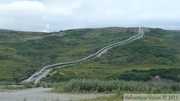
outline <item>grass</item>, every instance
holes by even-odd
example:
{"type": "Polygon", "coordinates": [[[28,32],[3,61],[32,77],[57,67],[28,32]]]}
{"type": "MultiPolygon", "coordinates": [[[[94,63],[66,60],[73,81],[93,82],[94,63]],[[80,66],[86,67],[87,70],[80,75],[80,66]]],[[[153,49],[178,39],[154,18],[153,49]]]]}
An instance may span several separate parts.
{"type": "Polygon", "coordinates": [[[180,92],[180,87],[179,83],[167,82],[162,81],[160,80],[151,82],[153,81],[150,81],[146,82],[140,81],[133,81],[115,80],[102,80],[84,79],[74,79],[67,82],[55,83],[51,86],[55,88],[51,91],[57,93],[97,93],[105,93],[110,95],[108,96],[104,96],[92,99],[85,99],[81,101],[105,101],[103,100],[110,101],[123,101],[123,95],[126,94],[179,94],[180,92]]]}
{"type": "Polygon", "coordinates": [[[1,64],[0,67],[1,70],[0,75],[0,81],[5,81],[18,82],[25,78],[29,75],[29,72],[27,71],[31,71],[32,72],[27,63],[31,62],[30,61],[29,58],[18,54],[20,50],[19,50],[14,47],[12,47],[13,44],[13,46],[17,43],[22,43],[22,44],[26,41],[28,41],[29,40],[25,38],[48,36],[44,34],[46,33],[27,32],[14,31],[8,30],[0,30],[0,64],[1,64]]]}
{"type": "Polygon", "coordinates": [[[180,87],[179,83],[167,83],[162,81],[158,81],[152,82],[151,81],[147,82],[142,82],[144,81],[139,82],[133,81],[115,80],[107,80],[109,81],[101,80],[83,79],[74,79],[67,82],[55,83],[53,92],[58,92],[62,93],[63,92],[72,93],[77,92],[84,93],[89,92],[87,93],[91,92],[104,93],[114,93],[118,94],[129,93],[142,93],[151,94],[168,93],[176,93],[180,91],[180,87]]]}
{"type": "Polygon", "coordinates": [[[121,95],[111,95],[107,96],[104,96],[91,99],[84,99],[81,101],[123,101],[123,96],[121,95]]]}
{"type": "Polygon", "coordinates": [[[27,89],[25,86],[21,85],[1,85],[0,88],[0,92],[3,92],[15,90],[22,90],[27,89]]]}

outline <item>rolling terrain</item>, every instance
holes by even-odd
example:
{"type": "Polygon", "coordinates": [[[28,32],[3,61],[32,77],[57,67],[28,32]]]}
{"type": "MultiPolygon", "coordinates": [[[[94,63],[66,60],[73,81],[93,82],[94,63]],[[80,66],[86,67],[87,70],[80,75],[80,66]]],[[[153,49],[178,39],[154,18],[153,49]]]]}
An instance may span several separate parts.
{"type": "Polygon", "coordinates": [[[84,79],[82,78],[91,79],[110,80],[114,79],[125,80],[130,81],[128,80],[143,81],[147,81],[152,79],[152,77],[159,76],[163,79],[168,79],[179,82],[180,78],[179,74],[180,68],[180,32],[178,31],[172,31],[160,29],[156,28],[157,29],[148,28],[150,29],[146,29],[145,35],[143,39],[138,40],[128,44],[117,47],[115,47],[107,52],[107,53],[98,58],[88,62],[79,64],[80,65],[74,65],[69,68],[57,69],[56,68],[56,72],[52,71],[48,77],[44,79],[44,81],[49,82],[57,82],[67,81],[73,79],[84,79]]]}
{"type": "Polygon", "coordinates": [[[0,30],[0,53],[1,51],[0,58],[0,65],[1,63],[0,70],[1,68],[0,79],[2,81],[19,82],[24,79],[31,75],[34,72],[41,69],[43,67],[52,64],[60,62],[71,61],[77,60],[83,58],[92,54],[103,47],[108,45],[112,43],[118,42],[122,40],[126,39],[138,33],[138,29],[136,28],[119,28],[115,27],[114,28],[110,28],[88,29],[79,29],[62,31],[49,33],[26,32],[15,31],[7,30],[0,30]]]}
{"type": "Polygon", "coordinates": [[[110,49],[114,47],[116,47],[122,45],[127,44],[134,41],[139,39],[142,38],[143,38],[144,34],[144,28],[142,27],[143,28],[139,28],[138,34],[135,35],[125,40],[120,41],[115,43],[110,44],[102,48],[96,52],[88,56],[78,60],[65,62],[58,63],[49,65],[44,67],[39,71],[37,71],[31,76],[26,80],[21,81],[24,82],[30,82],[34,81],[35,84],[39,82],[42,78],[47,76],[52,69],[57,68],[62,68],[67,67],[72,64],[75,64],[83,62],[89,60],[93,58],[98,58],[104,54],[110,49]]]}
{"type": "MultiPolygon", "coordinates": [[[[0,72],[0,82],[19,82],[31,76],[35,71],[40,70],[45,66],[53,64],[58,63],[69,61],[75,61],[81,59],[90,55],[96,52],[102,48],[111,44],[114,43],[125,40],[137,34],[138,34],[138,28],[127,28],[112,27],[108,28],[86,29],[75,29],[56,32],[47,33],[35,32],[26,32],[7,30],[0,30],[0,72]]],[[[74,65],[68,66],[69,68],[56,69],[50,72],[50,74],[42,81],[49,82],[59,82],[66,81],[79,78],[98,79],[104,80],[119,79],[143,81],[150,80],[150,77],[158,75],[166,79],[171,79],[177,81],[180,79],[178,73],[180,66],[180,31],[165,30],[156,28],[146,28],[145,32],[145,36],[141,39],[128,44],[112,48],[113,49],[108,50],[105,54],[101,54],[101,57],[96,58],[80,63],[74,65]],[[166,71],[169,71],[173,74],[169,75],[162,75],[160,74],[167,73],[166,71]],[[155,71],[155,74],[152,74],[152,71],[155,71]],[[136,79],[141,77],[141,79],[136,79]],[[128,77],[130,78],[123,78],[128,77]]]]}

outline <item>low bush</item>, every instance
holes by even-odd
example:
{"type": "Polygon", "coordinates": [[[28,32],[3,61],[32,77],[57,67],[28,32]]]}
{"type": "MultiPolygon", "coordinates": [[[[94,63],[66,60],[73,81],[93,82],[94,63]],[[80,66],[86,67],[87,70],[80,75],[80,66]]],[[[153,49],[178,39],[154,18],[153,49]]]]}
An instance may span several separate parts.
{"type": "Polygon", "coordinates": [[[54,84],[54,88],[53,91],[56,92],[91,92],[98,92],[98,93],[102,92],[106,93],[107,92],[119,93],[124,92],[130,93],[134,92],[139,93],[170,93],[180,91],[180,87],[179,83],[173,83],[155,82],[139,82],[133,81],[113,80],[107,81],[99,80],[81,79],[74,79],[67,82],[63,82],[54,84]]]}
{"type": "Polygon", "coordinates": [[[119,75],[119,77],[118,75],[116,79],[114,76],[114,79],[124,80],[129,81],[129,80],[138,81],[147,81],[152,79],[152,77],[158,76],[163,79],[166,79],[178,82],[180,82],[180,78],[179,73],[180,75],[180,70],[179,68],[175,68],[163,69],[160,68],[158,69],[142,70],[136,70],[126,71],[126,72],[119,75]]]}

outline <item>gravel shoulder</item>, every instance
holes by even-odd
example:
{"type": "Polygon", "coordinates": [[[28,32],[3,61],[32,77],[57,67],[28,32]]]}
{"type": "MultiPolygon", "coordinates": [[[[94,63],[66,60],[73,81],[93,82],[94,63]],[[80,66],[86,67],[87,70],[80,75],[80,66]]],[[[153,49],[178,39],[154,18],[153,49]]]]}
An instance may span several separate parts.
{"type": "Polygon", "coordinates": [[[53,88],[31,88],[33,89],[20,90],[12,91],[0,92],[0,95],[1,101],[78,101],[82,99],[90,99],[95,98],[101,96],[108,96],[108,94],[65,94],[61,93],[63,94],[51,93],[47,93],[53,88]]]}

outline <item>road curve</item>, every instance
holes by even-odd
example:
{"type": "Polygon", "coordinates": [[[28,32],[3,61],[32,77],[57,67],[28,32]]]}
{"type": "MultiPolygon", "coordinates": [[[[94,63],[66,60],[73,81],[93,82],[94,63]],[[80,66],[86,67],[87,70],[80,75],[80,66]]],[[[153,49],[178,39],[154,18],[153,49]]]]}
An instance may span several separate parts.
{"type": "Polygon", "coordinates": [[[34,73],[33,75],[26,80],[22,81],[23,82],[32,82],[32,81],[36,84],[38,81],[39,83],[39,80],[47,75],[50,71],[53,66],[54,68],[58,66],[60,66],[59,68],[65,67],[72,64],[79,63],[91,58],[97,56],[95,57],[99,57],[110,49],[114,47],[129,43],[133,41],[137,40],[141,38],[143,38],[144,32],[144,27],[139,27],[139,33],[125,40],[115,43],[109,45],[102,48],[98,51],[97,52],[86,57],[79,60],[68,62],[66,62],[58,63],[46,66],[39,71],[34,73]]]}

